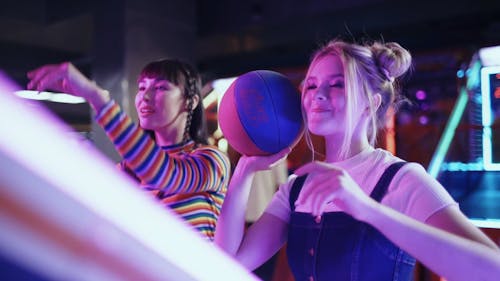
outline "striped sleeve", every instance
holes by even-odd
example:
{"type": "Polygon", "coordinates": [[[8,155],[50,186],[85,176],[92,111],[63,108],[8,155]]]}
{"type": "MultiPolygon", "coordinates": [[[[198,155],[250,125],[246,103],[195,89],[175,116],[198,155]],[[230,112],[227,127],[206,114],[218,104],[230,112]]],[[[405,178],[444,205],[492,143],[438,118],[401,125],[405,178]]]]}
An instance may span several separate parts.
{"type": "Polygon", "coordinates": [[[171,186],[174,188],[169,188],[167,193],[193,193],[203,191],[214,191],[225,194],[229,179],[230,167],[230,162],[226,155],[214,147],[205,146],[200,148],[199,148],[188,154],[181,155],[178,157],[172,157],[174,162],[180,162],[175,166],[182,167],[174,177],[174,175],[170,176],[172,182],[171,186]],[[213,186],[218,188],[209,190],[206,186],[213,186]]]}
{"type": "Polygon", "coordinates": [[[171,156],[160,148],[152,139],[125,114],[116,102],[110,100],[96,116],[96,120],[105,131],[119,153],[141,181],[141,183],[159,189],[163,189],[166,195],[171,194],[201,192],[205,191],[224,192],[228,182],[230,167],[228,157],[217,149],[208,146],[197,149],[191,153],[175,155],[171,156]]]}

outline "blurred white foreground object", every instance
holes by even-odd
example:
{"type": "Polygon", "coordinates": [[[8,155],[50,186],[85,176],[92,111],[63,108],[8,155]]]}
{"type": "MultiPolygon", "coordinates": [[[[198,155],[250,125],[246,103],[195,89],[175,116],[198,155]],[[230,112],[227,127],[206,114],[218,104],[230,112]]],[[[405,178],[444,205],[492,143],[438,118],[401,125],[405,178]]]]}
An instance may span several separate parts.
{"type": "Polygon", "coordinates": [[[33,274],[43,280],[258,280],[254,276],[210,243],[205,241],[182,221],[140,190],[130,181],[119,173],[112,163],[94,148],[68,132],[72,130],[43,108],[30,105],[13,94],[15,87],[0,72],[0,264],[4,266],[2,275],[7,264],[15,264],[19,271],[33,274]]]}

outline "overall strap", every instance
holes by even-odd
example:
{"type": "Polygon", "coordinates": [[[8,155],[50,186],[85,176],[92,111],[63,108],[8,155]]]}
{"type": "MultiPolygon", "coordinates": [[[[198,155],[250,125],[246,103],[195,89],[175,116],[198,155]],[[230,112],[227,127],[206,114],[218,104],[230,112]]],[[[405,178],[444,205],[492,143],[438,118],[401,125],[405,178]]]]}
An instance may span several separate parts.
{"type": "MultiPolygon", "coordinates": [[[[374,199],[379,202],[383,197],[387,191],[388,187],[394,176],[402,166],[408,162],[397,162],[390,165],[384,172],[380,178],[370,196],[374,199]]],[[[295,203],[301,190],[307,176],[307,174],[296,178],[294,181],[290,190],[289,200],[290,208],[293,212],[295,209],[295,203]]]]}
{"type": "Polygon", "coordinates": [[[289,198],[290,209],[293,211],[295,210],[295,202],[297,199],[305,180],[307,176],[307,174],[305,174],[295,179],[291,188],[289,198]]]}
{"type": "Polygon", "coordinates": [[[402,166],[406,164],[408,162],[404,162],[400,161],[402,162],[397,162],[390,165],[384,172],[377,183],[370,196],[372,198],[378,202],[380,202],[386,193],[390,183],[392,180],[394,176],[402,166]]]}

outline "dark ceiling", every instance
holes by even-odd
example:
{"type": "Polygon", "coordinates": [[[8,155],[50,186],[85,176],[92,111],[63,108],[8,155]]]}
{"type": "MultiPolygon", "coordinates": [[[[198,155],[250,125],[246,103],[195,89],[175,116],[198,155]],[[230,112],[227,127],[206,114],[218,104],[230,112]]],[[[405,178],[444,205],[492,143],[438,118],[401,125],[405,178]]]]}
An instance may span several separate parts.
{"type": "MultiPolygon", "coordinates": [[[[213,1],[199,0],[193,1],[196,11],[196,61],[201,71],[221,76],[230,75],[257,68],[298,67],[306,65],[310,52],[320,43],[332,37],[383,39],[387,41],[397,41],[415,53],[433,53],[456,48],[475,50],[480,47],[500,44],[500,0],[422,0],[418,1],[390,0],[291,0],[287,1],[271,0],[236,1],[226,0],[213,1]]],[[[69,59],[92,64],[91,50],[93,33],[92,17],[93,7],[92,1],[86,0],[67,1],[61,0],[3,0],[0,12],[0,68],[22,83],[25,70],[43,63],[69,59]]],[[[139,1],[150,5],[156,1],[139,1]]]]}
{"type": "Polygon", "coordinates": [[[397,41],[415,53],[421,53],[460,48],[476,49],[483,46],[500,44],[500,1],[492,0],[457,0],[453,1],[443,0],[398,1],[394,0],[340,0],[335,1],[319,0],[309,1],[301,0],[289,1],[233,1],[198,1],[198,24],[201,49],[199,63],[202,69],[232,72],[241,67],[240,61],[250,69],[268,65],[294,66],[306,64],[310,52],[320,43],[337,36],[349,39],[378,39],[382,38],[386,41],[397,41]]]}

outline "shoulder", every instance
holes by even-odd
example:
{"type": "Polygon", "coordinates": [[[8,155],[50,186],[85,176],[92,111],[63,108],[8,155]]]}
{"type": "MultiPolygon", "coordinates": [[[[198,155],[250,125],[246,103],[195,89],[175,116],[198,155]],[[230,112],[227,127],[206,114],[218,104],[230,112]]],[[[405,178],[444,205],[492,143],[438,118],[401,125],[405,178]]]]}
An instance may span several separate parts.
{"type": "Polygon", "coordinates": [[[335,163],[346,170],[360,170],[364,171],[371,170],[383,170],[392,164],[403,160],[395,156],[390,152],[383,149],[378,148],[376,149],[369,149],[362,152],[358,154],[347,160],[340,162],[335,163]]]}
{"type": "Polygon", "coordinates": [[[395,156],[388,151],[381,149],[374,149],[374,150],[363,152],[342,164],[341,167],[347,170],[350,174],[367,192],[371,192],[370,188],[373,188],[386,169],[392,164],[403,161],[403,160],[395,156]]]}
{"type": "Polygon", "coordinates": [[[227,155],[225,153],[215,146],[211,145],[200,145],[192,150],[190,154],[207,155],[214,155],[228,160],[229,159],[227,155]]]}
{"type": "Polygon", "coordinates": [[[225,154],[219,148],[213,145],[197,145],[192,151],[192,152],[197,153],[201,153],[205,152],[210,153],[216,153],[225,154]]]}
{"type": "Polygon", "coordinates": [[[401,184],[405,182],[409,182],[415,184],[421,184],[434,186],[435,185],[440,185],[439,182],[430,175],[421,164],[413,162],[407,162],[398,172],[394,178],[394,182],[399,182],[401,184]]]}
{"type": "Polygon", "coordinates": [[[288,223],[291,211],[289,201],[291,186],[292,188],[293,183],[297,177],[295,174],[289,176],[287,181],[283,184],[279,186],[278,190],[273,197],[270,203],[266,209],[265,212],[273,215],[288,223]]]}
{"type": "Polygon", "coordinates": [[[378,164],[382,164],[383,167],[387,167],[397,162],[408,162],[396,156],[389,151],[382,149],[375,149],[372,154],[371,156],[374,161],[378,164]]]}
{"type": "Polygon", "coordinates": [[[215,146],[211,145],[200,145],[192,150],[189,154],[191,157],[200,158],[204,161],[208,161],[218,163],[218,165],[223,166],[223,170],[224,169],[228,171],[230,170],[230,160],[226,153],[222,151],[215,146]]]}
{"type": "Polygon", "coordinates": [[[389,202],[401,211],[418,220],[424,221],[435,212],[447,206],[453,205],[457,204],[445,188],[434,178],[427,172],[421,164],[417,163],[409,162],[400,169],[393,179],[389,187],[389,193],[386,202],[389,202]]]}
{"type": "Polygon", "coordinates": [[[376,149],[370,154],[371,161],[364,161],[370,163],[378,170],[383,171],[387,169],[391,165],[400,162],[406,163],[400,169],[395,176],[393,180],[395,181],[399,180],[404,179],[422,180],[427,181],[433,179],[426,171],[424,167],[419,163],[413,162],[409,162],[392,154],[392,153],[383,149],[376,149]]]}
{"type": "Polygon", "coordinates": [[[394,176],[392,180],[390,185],[390,189],[400,188],[403,186],[426,187],[434,188],[437,187],[441,187],[440,183],[430,175],[420,163],[412,162],[408,162],[396,156],[389,152],[382,149],[377,149],[376,152],[377,156],[376,165],[381,172],[385,170],[391,165],[398,162],[403,162],[405,163],[398,171],[394,176]]]}

